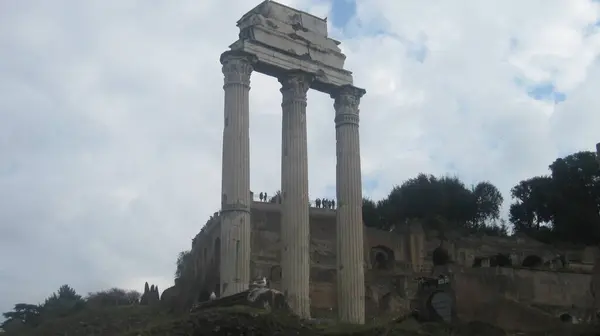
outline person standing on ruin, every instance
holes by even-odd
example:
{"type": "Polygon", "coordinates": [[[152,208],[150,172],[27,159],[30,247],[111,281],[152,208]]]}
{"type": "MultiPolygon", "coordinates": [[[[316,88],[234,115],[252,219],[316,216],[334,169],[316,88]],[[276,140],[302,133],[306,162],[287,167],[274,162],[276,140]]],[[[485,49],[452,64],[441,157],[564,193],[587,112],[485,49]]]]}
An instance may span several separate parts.
{"type": "Polygon", "coordinates": [[[321,207],[321,201],[318,197],[315,201],[316,207],[319,208],[321,207]]]}

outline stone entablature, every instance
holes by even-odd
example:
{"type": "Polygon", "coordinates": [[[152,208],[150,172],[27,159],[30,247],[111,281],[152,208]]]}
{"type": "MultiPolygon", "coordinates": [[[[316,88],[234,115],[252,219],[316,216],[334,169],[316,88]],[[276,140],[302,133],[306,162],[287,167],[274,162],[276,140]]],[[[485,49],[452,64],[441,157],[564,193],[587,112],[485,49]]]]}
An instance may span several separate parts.
{"type": "Polygon", "coordinates": [[[346,57],[338,46],[340,42],[328,37],[326,20],[272,1],[264,1],[241,18],[237,24],[240,29],[239,39],[230,46],[231,50],[245,52],[255,56],[258,60],[254,67],[256,71],[272,76],[277,77],[286,72],[299,70],[313,76],[314,80],[311,84],[311,88],[330,94],[338,87],[353,84],[352,73],[344,68],[344,64],[346,57]]]}

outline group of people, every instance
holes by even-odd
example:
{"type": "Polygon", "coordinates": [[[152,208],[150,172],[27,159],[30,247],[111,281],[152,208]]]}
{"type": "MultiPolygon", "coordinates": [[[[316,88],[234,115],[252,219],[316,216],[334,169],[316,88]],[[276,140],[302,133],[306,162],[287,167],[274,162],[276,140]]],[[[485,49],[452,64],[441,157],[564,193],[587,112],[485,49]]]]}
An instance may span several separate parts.
{"type": "MultiPolygon", "coordinates": [[[[315,207],[319,208],[328,209],[335,209],[335,202],[336,201],[325,198],[319,199],[321,198],[317,198],[315,201],[315,207]]],[[[281,197],[279,193],[278,193],[270,199],[269,198],[266,192],[260,192],[259,195],[259,200],[262,202],[281,203],[281,197]]],[[[311,204],[309,203],[309,205],[313,205],[311,204]]]]}
{"type": "Polygon", "coordinates": [[[334,209],[335,207],[335,202],[334,200],[330,200],[325,198],[321,199],[318,198],[315,200],[315,204],[317,208],[334,209]]]}
{"type": "Polygon", "coordinates": [[[266,202],[268,201],[268,197],[266,192],[260,192],[259,195],[259,200],[262,202],[266,202]]]}

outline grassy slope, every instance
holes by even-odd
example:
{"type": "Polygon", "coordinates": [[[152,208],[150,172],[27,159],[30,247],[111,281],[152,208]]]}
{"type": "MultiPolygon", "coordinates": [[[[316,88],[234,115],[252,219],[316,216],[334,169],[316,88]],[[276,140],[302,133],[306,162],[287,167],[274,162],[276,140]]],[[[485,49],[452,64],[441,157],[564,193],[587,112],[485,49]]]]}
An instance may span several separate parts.
{"type": "Polygon", "coordinates": [[[246,307],[235,307],[207,310],[192,314],[171,315],[154,308],[142,306],[128,306],[111,308],[93,309],[87,308],[77,314],[63,318],[59,318],[46,321],[37,328],[13,334],[6,334],[6,336],[44,336],[48,335],[89,336],[134,336],[185,335],[195,336],[214,335],[294,335],[304,336],[323,335],[328,336],[341,335],[364,336],[379,335],[389,329],[388,336],[401,335],[412,336],[416,333],[408,331],[400,333],[392,330],[385,325],[357,326],[315,326],[288,315],[278,314],[272,314],[246,307]]]}
{"type": "Polygon", "coordinates": [[[272,314],[244,307],[236,307],[206,310],[195,314],[170,315],[155,308],[140,306],[129,306],[100,309],[86,309],[72,316],[46,321],[39,327],[25,332],[14,334],[6,334],[6,336],[57,336],[147,336],[170,335],[190,336],[219,335],[254,335],[343,336],[374,336],[378,335],[399,336],[434,335],[479,336],[485,334],[485,336],[504,335],[502,331],[492,328],[482,323],[475,325],[471,324],[450,328],[434,324],[419,325],[415,320],[409,320],[399,324],[384,323],[361,326],[342,326],[338,325],[316,326],[286,315],[272,314]]]}

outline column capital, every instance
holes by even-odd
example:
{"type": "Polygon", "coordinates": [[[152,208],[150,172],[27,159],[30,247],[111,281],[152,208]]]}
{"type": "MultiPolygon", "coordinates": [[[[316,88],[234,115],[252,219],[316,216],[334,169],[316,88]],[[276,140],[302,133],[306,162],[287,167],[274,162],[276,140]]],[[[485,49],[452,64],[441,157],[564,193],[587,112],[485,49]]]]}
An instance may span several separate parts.
{"type": "Polygon", "coordinates": [[[345,85],[336,89],[330,94],[333,99],[334,97],[334,107],[336,112],[335,117],[335,123],[337,127],[347,124],[355,125],[358,126],[359,122],[359,106],[361,97],[366,93],[366,90],[350,85],[345,85]]]}
{"type": "Polygon", "coordinates": [[[258,60],[256,56],[248,53],[237,51],[226,51],[221,55],[220,60],[222,67],[222,71],[224,75],[224,85],[235,84],[240,84],[248,86],[250,85],[250,78],[251,74],[254,69],[254,65],[258,60]]]}
{"type": "Polygon", "coordinates": [[[360,100],[365,93],[366,95],[366,90],[356,87],[352,85],[344,85],[337,88],[330,93],[330,96],[335,100],[335,105],[345,106],[358,107],[360,100]]]}
{"type": "Polygon", "coordinates": [[[278,79],[282,86],[280,90],[283,96],[282,105],[291,102],[297,102],[306,103],[307,97],[307,93],[313,80],[314,80],[314,76],[308,73],[301,71],[291,71],[285,73],[278,77],[278,79]]]}

